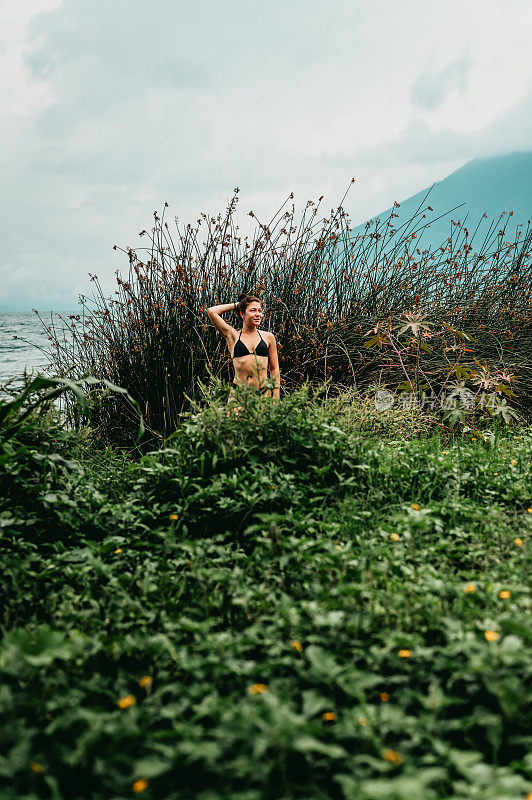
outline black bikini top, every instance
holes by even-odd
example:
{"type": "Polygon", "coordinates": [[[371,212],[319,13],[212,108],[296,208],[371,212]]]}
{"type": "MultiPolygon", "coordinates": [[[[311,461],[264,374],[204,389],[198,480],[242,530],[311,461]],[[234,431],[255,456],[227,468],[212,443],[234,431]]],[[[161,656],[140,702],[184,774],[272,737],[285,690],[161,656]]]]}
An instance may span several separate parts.
{"type": "MultiPolygon", "coordinates": [[[[247,355],[252,355],[244,343],[243,343],[240,338],[242,330],[240,332],[239,337],[235,345],[233,353],[233,358],[235,358],[247,355]]],[[[253,352],[259,356],[268,356],[269,351],[269,347],[263,339],[259,331],[260,341],[254,349],[253,352]]]]}

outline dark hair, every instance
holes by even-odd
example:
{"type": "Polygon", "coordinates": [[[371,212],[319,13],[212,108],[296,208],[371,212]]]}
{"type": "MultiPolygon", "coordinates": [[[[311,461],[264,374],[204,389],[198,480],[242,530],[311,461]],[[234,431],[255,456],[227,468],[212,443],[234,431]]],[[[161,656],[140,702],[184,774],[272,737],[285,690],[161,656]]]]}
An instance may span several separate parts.
{"type": "Polygon", "coordinates": [[[249,305],[253,302],[261,303],[261,301],[258,297],[250,295],[246,293],[239,294],[236,309],[239,314],[245,314],[248,305],[249,305]]]}

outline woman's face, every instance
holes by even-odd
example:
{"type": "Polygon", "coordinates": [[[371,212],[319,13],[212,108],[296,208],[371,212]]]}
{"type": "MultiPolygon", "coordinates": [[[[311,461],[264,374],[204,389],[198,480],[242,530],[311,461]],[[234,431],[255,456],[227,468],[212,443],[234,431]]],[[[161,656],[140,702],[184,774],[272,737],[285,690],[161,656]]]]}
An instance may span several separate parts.
{"type": "Polygon", "coordinates": [[[260,323],[263,315],[260,303],[254,301],[247,306],[245,314],[243,316],[243,321],[245,324],[258,326],[260,323]]]}

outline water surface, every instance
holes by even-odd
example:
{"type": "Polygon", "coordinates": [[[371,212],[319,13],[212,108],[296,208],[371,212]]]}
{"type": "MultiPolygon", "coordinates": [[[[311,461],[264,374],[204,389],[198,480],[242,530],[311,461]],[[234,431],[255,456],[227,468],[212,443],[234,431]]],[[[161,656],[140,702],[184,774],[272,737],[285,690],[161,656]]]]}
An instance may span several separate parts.
{"type": "MultiPolygon", "coordinates": [[[[0,386],[13,378],[12,386],[20,385],[23,372],[51,374],[49,367],[50,360],[47,355],[51,345],[47,333],[37,315],[32,312],[0,312],[0,386]]],[[[50,320],[50,312],[41,312],[42,319],[49,324],[50,320]]],[[[68,322],[68,314],[80,312],[61,312],[68,322]]],[[[63,327],[59,319],[59,331],[63,327]]]]}

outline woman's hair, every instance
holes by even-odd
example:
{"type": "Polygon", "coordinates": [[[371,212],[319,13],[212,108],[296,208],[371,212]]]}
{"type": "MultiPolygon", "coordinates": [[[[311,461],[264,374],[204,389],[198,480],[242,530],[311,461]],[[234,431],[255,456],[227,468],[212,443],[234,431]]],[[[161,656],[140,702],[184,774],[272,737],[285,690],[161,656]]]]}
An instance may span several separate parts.
{"type": "Polygon", "coordinates": [[[238,300],[236,308],[237,312],[241,314],[245,314],[248,305],[249,305],[253,302],[261,303],[261,301],[258,297],[250,295],[246,293],[242,293],[238,295],[238,300]]]}

